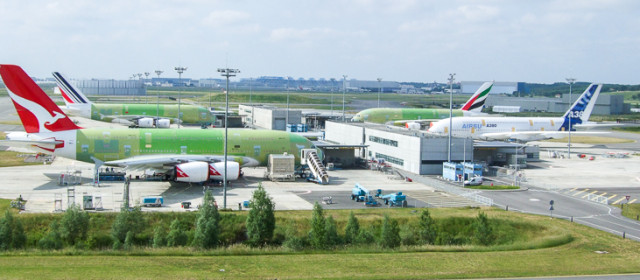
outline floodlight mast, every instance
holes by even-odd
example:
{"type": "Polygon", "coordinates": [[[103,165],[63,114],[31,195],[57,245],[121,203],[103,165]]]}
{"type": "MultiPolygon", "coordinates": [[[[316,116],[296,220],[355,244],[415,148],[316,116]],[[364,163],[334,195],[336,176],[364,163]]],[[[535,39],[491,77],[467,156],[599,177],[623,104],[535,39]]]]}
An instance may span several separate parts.
{"type": "MultiPolygon", "coordinates": [[[[181,118],[181,95],[182,87],[181,85],[179,89],[178,106],[178,129],[180,128],[181,118]]],[[[183,67],[179,66],[174,68],[177,72],[179,75],[179,83],[181,83],[181,76],[183,72],[187,70],[187,67],[183,67]]]]}
{"type": "Polygon", "coordinates": [[[224,127],[225,125],[224,148],[224,163],[223,186],[223,209],[227,209],[227,181],[228,183],[227,176],[227,162],[228,154],[227,150],[228,144],[228,116],[229,104],[228,100],[229,92],[229,77],[235,77],[237,73],[240,73],[240,70],[236,69],[224,68],[218,68],[217,71],[222,74],[220,75],[226,77],[226,86],[225,90],[226,92],[225,96],[226,101],[225,116],[225,122],[224,127]]]}
{"type": "MultiPolygon", "coordinates": [[[[569,129],[568,138],[568,159],[570,159],[571,151],[571,139],[572,121],[573,115],[571,111],[569,113],[569,120],[568,131],[569,129]]],[[[572,85],[575,83],[576,79],[574,78],[566,78],[566,80],[569,84],[570,88],[570,95],[569,102],[568,102],[570,110],[571,110],[572,102],[572,85]]]]}
{"type": "Polygon", "coordinates": [[[455,80],[455,73],[450,73],[448,79],[450,87],[450,110],[449,123],[448,144],[448,162],[451,162],[451,153],[452,129],[453,131],[452,124],[452,117],[453,119],[452,110],[452,96],[453,92],[452,87],[455,80]]]}
{"type": "Polygon", "coordinates": [[[378,94],[377,107],[380,108],[380,96],[382,89],[381,84],[382,78],[377,78],[377,79],[379,86],[378,94]]]}
{"type": "MultiPolygon", "coordinates": [[[[159,91],[157,91],[157,117],[159,120],[159,91]]],[[[164,72],[161,70],[155,70],[156,75],[157,73],[158,78],[160,78],[160,75],[164,72]]],[[[157,125],[156,126],[157,128],[157,125]]]]}
{"type": "Polygon", "coordinates": [[[346,85],[346,81],[347,75],[343,75],[343,90],[342,111],[343,111],[342,114],[343,122],[346,122],[345,109],[345,103],[346,85]]]}

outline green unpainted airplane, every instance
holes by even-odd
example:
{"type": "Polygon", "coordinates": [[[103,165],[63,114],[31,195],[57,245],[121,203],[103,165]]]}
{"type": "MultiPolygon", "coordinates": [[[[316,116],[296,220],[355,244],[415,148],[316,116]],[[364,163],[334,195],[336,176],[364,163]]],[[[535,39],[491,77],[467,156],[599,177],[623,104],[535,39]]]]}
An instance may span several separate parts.
{"type": "MultiPolygon", "coordinates": [[[[0,65],[0,74],[26,131],[7,133],[7,140],[0,141],[1,145],[31,149],[39,153],[51,154],[95,164],[97,170],[101,165],[122,167],[134,170],[153,170],[164,174],[166,179],[184,182],[204,182],[211,179],[220,180],[225,171],[224,152],[224,129],[143,129],[115,128],[108,129],[92,128],[85,129],[76,126],[18,65],[0,65]]],[[[314,149],[321,161],[323,155],[309,140],[301,136],[282,131],[235,129],[228,129],[228,159],[226,163],[228,180],[238,179],[241,167],[263,166],[267,164],[268,154],[292,154],[299,163],[302,149],[314,149]]]]}
{"type": "MultiPolygon", "coordinates": [[[[352,119],[352,121],[361,122],[385,123],[404,124],[411,122],[429,122],[449,118],[449,109],[436,109],[414,108],[371,108],[358,112],[352,119]]],[[[481,111],[494,82],[485,82],[470,98],[460,109],[452,110],[453,116],[460,116],[477,115],[482,114],[481,111]]]]}
{"type": "Polygon", "coordinates": [[[93,103],[77,88],[72,85],[63,75],[58,72],[52,72],[54,77],[60,90],[67,108],[77,115],[95,120],[110,122],[114,122],[134,123],[141,127],[153,127],[168,128],[171,122],[176,123],[180,120],[182,124],[208,124],[212,123],[216,120],[207,109],[200,106],[185,104],[181,104],[179,110],[177,104],[103,104],[93,103]],[[178,111],[180,111],[180,118],[178,116],[178,111]]]}

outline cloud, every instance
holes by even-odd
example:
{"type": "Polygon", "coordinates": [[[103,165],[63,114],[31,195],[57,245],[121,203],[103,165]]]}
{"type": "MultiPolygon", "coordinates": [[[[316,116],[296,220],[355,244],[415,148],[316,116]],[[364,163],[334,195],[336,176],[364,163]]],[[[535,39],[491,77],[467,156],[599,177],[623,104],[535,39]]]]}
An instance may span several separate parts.
{"type": "Polygon", "coordinates": [[[312,28],[308,29],[286,28],[278,28],[271,31],[269,39],[274,42],[286,41],[301,42],[306,42],[326,37],[335,33],[332,29],[328,28],[312,28]]]}

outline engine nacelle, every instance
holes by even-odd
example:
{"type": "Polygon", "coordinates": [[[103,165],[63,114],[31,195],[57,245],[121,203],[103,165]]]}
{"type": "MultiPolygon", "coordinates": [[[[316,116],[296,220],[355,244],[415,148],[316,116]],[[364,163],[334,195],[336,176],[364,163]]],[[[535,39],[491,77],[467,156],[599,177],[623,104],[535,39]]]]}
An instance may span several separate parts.
{"type": "Polygon", "coordinates": [[[181,182],[198,183],[208,181],[209,177],[209,164],[206,162],[193,161],[195,162],[190,162],[179,164],[175,166],[175,181],[181,182]]]}
{"type": "MultiPolygon", "coordinates": [[[[219,180],[223,180],[224,174],[224,162],[217,162],[209,164],[209,173],[210,179],[219,180]]],[[[240,172],[240,167],[238,162],[232,161],[227,161],[227,180],[238,180],[240,172]]]]}
{"type": "Polygon", "coordinates": [[[170,120],[168,119],[160,119],[156,121],[156,127],[159,128],[169,128],[170,126],[170,120]]]}
{"type": "Polygon", "coordinates": [[[416,130],[420,130],[421,126],[421,124],[417,122],[407,122],[405,125],[406,128],[416,130]]]}
{"type": "Polygon", "coordinates": [[[137,120],[137,125],[142,128],[150,128],[154,127],[154,119],[152,118],[144,117],[146,118],[141,118],[137,120]]]}
{"type": "MultiPolygon", "coordinates": [[[[198,161],[190,162],[179,164],[175,166],[175,181],[181,182],[198,183],[205,182],[211,179],[218,180],[223,180],[224,174],[224,162],[209,163],[198,161]]],[[[235,180],[239,179],[240,169],[239,163],[234,161],[227,161],[227,181],[235,180]]]]}

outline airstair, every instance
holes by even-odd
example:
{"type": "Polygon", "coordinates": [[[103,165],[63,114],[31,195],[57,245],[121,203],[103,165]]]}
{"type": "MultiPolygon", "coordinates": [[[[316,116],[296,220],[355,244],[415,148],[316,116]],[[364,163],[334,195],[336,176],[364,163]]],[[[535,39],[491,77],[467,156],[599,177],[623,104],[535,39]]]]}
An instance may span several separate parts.
{"type": "Polygon", "coordinates": [[[307,165],[314,176],[317,182],[321,184],[329,184],[329,176],[327,172],[325,167],[319,157],[315,149],[301,149],[301,165],[307,165]]]}

